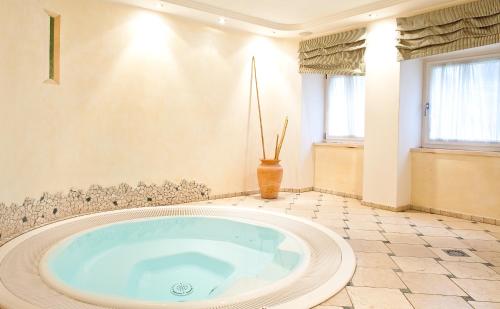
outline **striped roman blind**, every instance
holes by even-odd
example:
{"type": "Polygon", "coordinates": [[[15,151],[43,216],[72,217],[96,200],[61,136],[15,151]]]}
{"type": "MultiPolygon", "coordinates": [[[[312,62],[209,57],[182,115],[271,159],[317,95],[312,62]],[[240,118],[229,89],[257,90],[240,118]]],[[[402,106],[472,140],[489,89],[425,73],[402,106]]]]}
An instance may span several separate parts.
{"type": "Polygon", "coordinates": [[[406,18],[398,18],[397,22],[399,35],[397,47],[399,52],[399,60],[405,60],[417,58],[454,51],[486,45],[500,42],[500,0],[481,0],[406,18]]]}
{"type": "Polygon", "coordinates": [[[342,75],[363,75],[365,71],[364,59],[366,27],[345,32],[333,34],[308,40],[301,41],[299,45],[299,51],[300,73],[316,73],[342,75]]]}

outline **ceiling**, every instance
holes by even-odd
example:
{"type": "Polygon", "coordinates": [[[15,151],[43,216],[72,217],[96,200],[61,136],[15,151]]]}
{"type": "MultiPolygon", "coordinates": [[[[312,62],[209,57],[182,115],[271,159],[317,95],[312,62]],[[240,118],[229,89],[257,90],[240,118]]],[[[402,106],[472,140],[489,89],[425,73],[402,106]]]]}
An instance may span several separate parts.
{"type": "Polygon", "coordinates": [[[394,16],[403,16],[441,7],[469,1],[471,0],[110,0],[123,3],[181,16],[216,25],[221,26],[218,22],[222,17],[226,22],[222,26],[270,36],[283,37],[311,36],[364,24],[374,20],[394,16]]]}
{"type": "Polygon", "coordinates": [[[207,5],[224,9],[229,11],[236,12],[249,16],[266,20],[279,24],[289,25],[310,23],[337,13],[343,12],[381,1],[379,0],[336,0],[319,0],[305,1],[275,0],[271,1],[267,0],[236,1],[232,0],[198,0],[198,2],[207,5]]]}

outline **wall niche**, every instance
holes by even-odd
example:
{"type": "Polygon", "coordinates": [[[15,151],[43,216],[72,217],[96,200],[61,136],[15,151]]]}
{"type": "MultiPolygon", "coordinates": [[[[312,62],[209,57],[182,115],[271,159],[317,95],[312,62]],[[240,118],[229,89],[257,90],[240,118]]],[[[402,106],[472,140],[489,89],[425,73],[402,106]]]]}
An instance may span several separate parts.
{"type": "Polygon", "coordinates": [[[45,10],[49,18],[49,63],[48,78],[45,83],[58,85],[60,82],[60,41],[61,19],[61,15],[45,10]]]}

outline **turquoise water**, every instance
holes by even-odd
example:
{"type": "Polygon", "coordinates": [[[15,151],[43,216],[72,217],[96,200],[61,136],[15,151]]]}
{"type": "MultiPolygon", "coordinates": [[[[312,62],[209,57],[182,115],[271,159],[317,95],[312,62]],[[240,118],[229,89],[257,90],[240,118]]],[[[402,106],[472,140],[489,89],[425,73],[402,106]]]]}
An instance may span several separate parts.
{"type": "Polygon", "coordinates": [[[64,284],[72,288],[86,293],[137,300],[159,302],[179,302],[210,299],[237,294],[263,287],[285,277],[298,267],[303,259],[304,252],[296,239],[271,228],[220,218],[198,217],[169,217],[167,218],[125,222],[111,225],[80,234],[64,242],[51,252],[46,261],[51,274],[64,284]]]}

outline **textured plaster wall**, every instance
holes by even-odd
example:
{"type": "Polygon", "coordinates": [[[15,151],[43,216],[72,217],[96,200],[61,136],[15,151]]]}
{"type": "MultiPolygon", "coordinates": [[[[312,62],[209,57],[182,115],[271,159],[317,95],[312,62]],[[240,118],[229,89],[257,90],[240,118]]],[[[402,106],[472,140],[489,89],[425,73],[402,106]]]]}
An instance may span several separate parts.
{"type": "Polygon", "coordinates": [[[412,164],[412,189],[411,200],[413,205],[482,217],[500,219],[500,156],[475,156],[459,154],[428,153],[422,152],[412,152],[411,156],[412,164]]]}
{"type": "Polygon", "coordinates": [[[314,146],[315,169],[314,178],[314,187],[320,189],[357,196],[361,197],[363,188],[363,147],[352,147],[324,144],[314,146]]]}
{"type": "Polygon", "coordinates": [[[257,58],[259,79],[268,153],[273,149],[273,134],[281,130],[282,121],[287,114],[290,119],[289,130],[282,154],[285,171],[283,187],[297,188],[300,127],[300,76],[297,71],[297,41],[279,40],[218,28],[163,14],[101,0],[70,1],[66,0],[1,0],[0,5],[1,28],[0,66],[0,202],[22,202],[26,196],[38,197],[44,192],[66,191],[71,187],[84,189],[93,184],[109,186],[124,182],[134,186],[140,181],[159,184],[166,180],[178,182],[182,179],[193,180],[208,186],[213,194],[253,190],[257,188],[255,171],[261,152],[255,101],[249,104],[250,68],[252,54],[257,58]],[[48,17],[44,9],[61,15],[61,84],[57,86],[43,83],[48,77],[48,17]]]}

